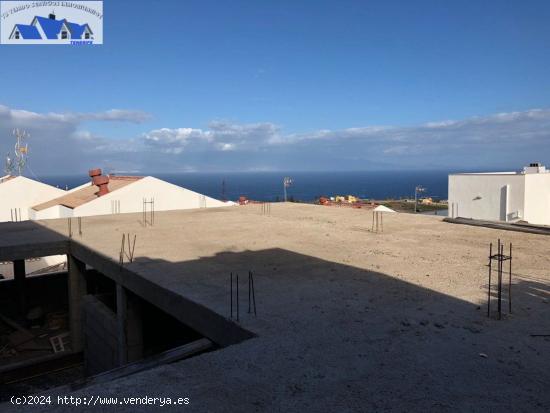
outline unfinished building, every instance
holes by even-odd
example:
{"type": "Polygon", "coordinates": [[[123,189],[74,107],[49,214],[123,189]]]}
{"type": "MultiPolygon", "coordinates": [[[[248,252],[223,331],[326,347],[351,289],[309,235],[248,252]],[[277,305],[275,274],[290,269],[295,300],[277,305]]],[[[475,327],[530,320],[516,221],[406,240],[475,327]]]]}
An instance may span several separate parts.
{"type": "MultiPolygon", "coordinates": [[[[58,389],[36,388],[53,394],[121,396],[189,396],[194,411],[333,411],[337,410],[358,411],[392,409],[402,411],[459,410],[463,411],[501,409],[543,411],[550,401],[545,387],[550,378],[547,355],[549,280],[546,254],[547,236],[447,224],[437,217],[393,213],[384,219],[384,232],[373,232],[370,210],[274,203],[268,211],[261,205],[157,213],[153,226],[142,226],[140,213],[89,217],[82,219],[82,231],[70,234],[67,219],[0,224],[0,259],[14,262],[17,276],[0,287],[13,290],[3,297],[6,318],[35,335],[59,336],[66,332],[65,351],[50,353],[49,357],[79,356],[83,379],[58,389]],[[27,315],[36,306],[46,315],[64,310],[61,298],[52,304],[45,294],[36,294],[39,278],[24,277],[20,261],[34,255],[63,254],[69,256],[69,272],[57,281],[66,296],[67,326],[50,333],[47,324],[27,315]],[[498,237],[514,243],[514,313],[501,319],[487,318],[487,245],[498,237]],[[256,313],[250,306],[248,271],[254,272],[256,313]]],[[[8,356],[2,359],[3,398],[21,389],[8,356]]],[[[6,403],[3,411],[25,411],[6,403]]],[[[17,346],[10,358],[26,354],[17,346]]]]}

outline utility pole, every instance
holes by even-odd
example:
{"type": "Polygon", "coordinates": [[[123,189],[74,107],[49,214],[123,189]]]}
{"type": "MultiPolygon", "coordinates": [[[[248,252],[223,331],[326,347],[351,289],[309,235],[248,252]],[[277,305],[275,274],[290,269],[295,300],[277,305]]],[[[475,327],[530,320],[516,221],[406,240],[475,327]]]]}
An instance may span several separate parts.
{"type": "Polygon", "coordinates": [[[225,179],[223,180],[222,181],[221,198],[222,201],[227,201],[226,196],[226,183],[225,179]]]}
{"type": "Polygon", "coordinates": [[[415,208],[414,212],[417,213],[418,211],[417,204],[418,206],[418,194],[426,191],[426,188],[422,187],[421,185],[417,185],[415,188],[415,208]]]}
{"type": "Polygon", "coordinates": [[[284,202],[287,202],[287,187],[288,187],[292,184],[292,180],[290,177],[286,177],[283,179],[284,197],[284,202]]]}

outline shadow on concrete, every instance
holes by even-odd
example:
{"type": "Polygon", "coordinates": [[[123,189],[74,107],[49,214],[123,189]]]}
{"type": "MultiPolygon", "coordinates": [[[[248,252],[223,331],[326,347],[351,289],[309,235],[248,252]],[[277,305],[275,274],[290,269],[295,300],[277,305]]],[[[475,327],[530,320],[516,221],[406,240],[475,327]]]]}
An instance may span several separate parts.
{"type": "MultiPolygon", "coordinates": [[[[514,285],[514,315],[500,322],[486,317],[484,303],[472,303],[407,282],[393,276],[282,249],[276,248],[256,251],[224,252],[190,261],[176,262],[140,257],[127,267],[165,289],[176,293],[226,318],[230,318],[230,272],[240,275],[240,325],[258,337],[221,350],[205,358],[199,357],[169,369],[172,378],[183,386],[201,386],[196,397],[213,410],[221,401],[216,397],[216,403],[205,401],[222,388],[233,389],[222,392],[224,402],[244,408],[273,409],[280,404],[288,403],[321,411],[323,406],[345,407],[351,410],[395,408],[400,411],[453,410],[473,411],[500,406],[537,410],[548,400],[543,383],[550,375],[545,369],[545,340],[533,341],[528,333],[550,330],[539,294],[548,294],[548,285],[517,279],[514,285]],[[248,312],[248,270],[254,273],[257,316],[248,312]],[[244,400],[231,393],[242,392],[244,388],[259,388],[244,400]],[[201,380],[187,380],[186,373],[194,377],[200,370],[201,380]],[[505,396],[493,389],[505,389],[505,396]]],[[[209,330],[193,327],[208,337],[209,330]]],[[[162,369],[152,377],[163,376],[162,369]]]]}

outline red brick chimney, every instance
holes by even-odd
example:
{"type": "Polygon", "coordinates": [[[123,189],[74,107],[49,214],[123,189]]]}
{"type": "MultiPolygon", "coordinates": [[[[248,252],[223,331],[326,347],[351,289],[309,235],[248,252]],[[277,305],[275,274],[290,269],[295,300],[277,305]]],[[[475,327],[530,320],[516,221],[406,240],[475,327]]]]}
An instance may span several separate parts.
{"type": "Polygon", "coordinates": [[[99,197],[109,193],[108,185],[109,181],[108,176],[103,176],[101,169],[97,168],[98,169],[93,169],[89,171],[89,175],[92,179],[92,184],[98,187],[99,191],[95,193],[99,197]]]}

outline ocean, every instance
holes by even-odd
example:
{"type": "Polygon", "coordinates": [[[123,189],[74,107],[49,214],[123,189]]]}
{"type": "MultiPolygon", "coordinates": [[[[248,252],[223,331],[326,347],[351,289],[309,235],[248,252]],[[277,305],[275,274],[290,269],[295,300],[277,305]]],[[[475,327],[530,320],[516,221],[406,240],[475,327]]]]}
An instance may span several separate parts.
{"type": "MultiPolygon", "coordinates": [[[[222,198],[236,200],[241,196],[260,201],[275,201],[283,199],[283,178],[287,176],[292,178],[292,185],[287,189],[288,197],[298,201],[313,201],[320,196],[353,195],[368,199],[398,199],[404,197],[414,197],[415,186],[420,185],[427,189],[422,195],[443,199],[447,199],[448,171],[365,171],[361,172],[296,172],[196,173],[144,173],[140,175],[149,175],[218,199],[222,198]]],[[[69,187],[69,189],[84,183],[88,180],[88,176],[69,175],[67,176],[37,176],[42,181],[61,188],[69,187]]]]}

